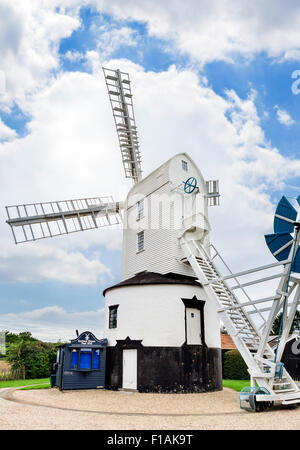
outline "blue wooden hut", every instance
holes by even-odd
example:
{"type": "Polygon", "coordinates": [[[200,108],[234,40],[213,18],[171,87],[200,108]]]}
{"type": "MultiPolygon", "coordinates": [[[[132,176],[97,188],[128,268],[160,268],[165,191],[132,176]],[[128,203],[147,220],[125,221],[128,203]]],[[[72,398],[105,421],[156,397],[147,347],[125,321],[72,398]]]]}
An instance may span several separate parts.
{"type": "Polygon", "coordinates": [[[97,339],[90,331],[85,331],[75,338],[68,344],[64,344],[59,347],[57,355],[57,361],[55,365],[55,371],[56,375],[55,384],[60,390],[75,389],[92,389],[105,387],[106,353],[107,339],[97,339]]]}

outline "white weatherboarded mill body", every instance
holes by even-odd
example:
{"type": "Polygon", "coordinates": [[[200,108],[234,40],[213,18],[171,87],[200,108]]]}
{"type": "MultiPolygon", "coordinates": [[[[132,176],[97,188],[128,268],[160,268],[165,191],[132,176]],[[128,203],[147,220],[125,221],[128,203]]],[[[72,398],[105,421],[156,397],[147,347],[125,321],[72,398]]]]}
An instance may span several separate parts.
{"type": "Polygon", "coordinates": [[[144,391],[196,391],[221,389],[221,377],[220,323],[214,305],[207,301],[204,290],[196,278],[192,268],[187,262],[179,241],[183,235],[188,239],[196,239],[209,251],[209,224],[207,214],[207,186],[199,169],[186,153],[176,155],[134,186],[128,193],[124,206],[123,259],[123,278],[122,282],[105,290],[105,335],[108,340],[108,384],[114,388],[129,388],[144,391]],[[191,177],[197,179],[197,187],[191,194],[184,191],[184,182],[191,177]],[[127,374],[131,372],[131,382],[127,374]]]}

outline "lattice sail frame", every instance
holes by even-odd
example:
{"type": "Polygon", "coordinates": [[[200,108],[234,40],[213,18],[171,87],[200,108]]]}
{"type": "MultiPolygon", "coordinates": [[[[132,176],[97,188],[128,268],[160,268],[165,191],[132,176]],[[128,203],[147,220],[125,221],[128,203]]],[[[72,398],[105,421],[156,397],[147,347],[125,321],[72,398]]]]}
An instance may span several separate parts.
{"type": "Polygon", "coordinates": [[[141,157],[139,147],[139,142],[134,113],[129,74],[118,70],[107,69],[103,67],[104,74],[114,119],[118,137],[125,174],[125,178],[132,178],[135,183],[141,180],[142,175],[141,162],[141,157]]]}
{"type": "Polygon", "coordinates": [[[114,225],[122,223],[121,208],[122,210],[122,203],[114,201],[110,195],[103,197],[97,197],[68,200],[45,202],[7,206],[6,208],[8,219],[6,222],[10,225],[14,238],[16,244],[24,242],[33,241],[50,237],[114,225]]]}

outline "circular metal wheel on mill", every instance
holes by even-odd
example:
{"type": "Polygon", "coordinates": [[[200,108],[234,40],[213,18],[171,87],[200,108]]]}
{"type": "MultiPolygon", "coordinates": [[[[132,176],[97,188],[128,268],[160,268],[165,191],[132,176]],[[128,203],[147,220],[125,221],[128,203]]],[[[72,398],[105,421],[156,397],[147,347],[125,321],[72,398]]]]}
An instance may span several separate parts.
{"type": "Polygon", "coordinates": [[[189,177],[184,183],[184,189],[185,193],[191,194],[190,193],[194,192],[197,187],[197,179],[194,177],[189,177]]]}

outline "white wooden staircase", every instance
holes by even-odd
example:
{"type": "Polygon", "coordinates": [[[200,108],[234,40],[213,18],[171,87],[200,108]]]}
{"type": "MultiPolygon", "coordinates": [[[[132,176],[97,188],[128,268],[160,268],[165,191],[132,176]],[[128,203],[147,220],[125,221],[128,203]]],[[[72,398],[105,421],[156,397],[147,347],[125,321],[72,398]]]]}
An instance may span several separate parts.
{"type": "MultiPolygon", "coordinates": [[[[249,301],[241,302],[231,287],[226,283],[225,279],[234,279],[239,283],[235,288],[243,289],[243,285],[238,282],[239,277],[246,274],[255,272],[286,263],[287,261],[276,263],[236,274],[230,274],[222,277],[210,256],[199,242],[181,237],[180,241],[185,257],[182,261],[190,264],[197,278],[203,287],[208,300],[215,304],[220,319],[223,323],[248,367],[251,378],[251,385],[264,388],[270,394],[257,396],[257,401],[265,401],[269,402],[280,401],[284,404],[300,403],[300,389],[285,369],[280,364],[274,362],[275,355],[273,350],[268,344],[268,339],[273,321],[265,320],[257,305],[272,301],[274,306],[269,316],[275,316],[287,294],[281,291],[283,280],[274,296],[252,301],[248,295],[249,301]],[[258,329],[245,307],[251,305],[264,321],[262,330],[258,329]]],[[[292,279],[289,292],[293,291],[297,286],[297,292],[293,302],[299,303],[300,293],[300,281],[292,279]]],[[[275,277],[262,278],[247,284],[256,284],[266,279],[277,278],[275,277]]],[[[284,270],[282,277],[286,276],[284,270]]]]}

